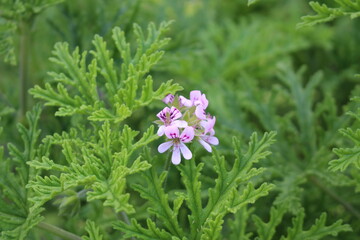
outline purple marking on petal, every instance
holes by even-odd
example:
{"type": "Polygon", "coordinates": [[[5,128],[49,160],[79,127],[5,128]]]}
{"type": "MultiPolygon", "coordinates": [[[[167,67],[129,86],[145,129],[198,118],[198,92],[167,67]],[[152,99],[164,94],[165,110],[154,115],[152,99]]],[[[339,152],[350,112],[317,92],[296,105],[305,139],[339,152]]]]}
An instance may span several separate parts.
{"type": "Polygon", "coordinates": [[[185,143],[190,142],[194,137],[194,128],[187,126],[189,127],[185,127],[185,128],[181,134],[180,137],[181,141],[185,143]]]}
{"type": "Polygon", "coordinates": [[[168,138],[172,139],[177,138],[179,138],[179,131],[178,127],[172,125],[165,128],[165,134],[168,138]]]}
{"type": "Polygon", "coordinates": [[[188,147],[183,143],[180,143],[180,148],[181,152],[184,157],[184,158],[188,160],[192,158],[192,154],[188,147]]]}
{"type": "Polygon", "coordinates": [[[172,103],[174,99],[174,95],[170,94],[169,94],[167,95],[166,95],[164,99],[162,101],[166,104],[172,103]]]}
{"type": "Polygon", "coordinates": [[[173,143],[172,141],[168,141],[168,142],[163,143],[158,146],[158,149],[159,153],[162,153],[168,150],[173,144],[173,143]]]}
{"type": "Polygon", "coordinates": [[[170,118],[171,120],[175,120],[181,117],[182,115],[180,111],[176,108],[175,107],[171,107],[170,112],[170,118]]]}
{"type": "Polygon", "coordinates": [[[174,146],[171,160],[174,165],[178,165],[181,161],[181,158],[179,146],[174,146]]]}
{"type": "Polygon", "coordinates": [[[194,104],[194,102],[199,100],[201,97],[201,91],[197,90],[194,90],[190,92],[190,99],[194,104]]]}
{"type": "Polygon", "coordinates": [[[166,121],[166,113],[170,111],[171,110],[167,107],[164,108],[164,109],[157,114],[157,116],[161,121],[165,123],[166,121]]]}

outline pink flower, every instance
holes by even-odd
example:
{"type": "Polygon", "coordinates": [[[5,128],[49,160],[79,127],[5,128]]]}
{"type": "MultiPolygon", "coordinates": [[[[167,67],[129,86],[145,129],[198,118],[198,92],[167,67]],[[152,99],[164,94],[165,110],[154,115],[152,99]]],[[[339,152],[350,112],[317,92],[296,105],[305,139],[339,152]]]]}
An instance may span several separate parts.
{"type": "Polygon", "coordinates": [[[213,145],[218,145],[219,143],[219,139],[214,136],[215,132],[213,128],[215,124],[216,120],[216,118],[214,117],[209,117],[202,121],[201,120],[200,125],[203,127],[204,131],[201,135],[197,136],[200,138],[198,140],[201,145],[209,152],[213,152],[212,151],[210,144],[213,145]]]}
{"type": "Polygon", "coordinates": [[[170,94],[169,94],[167,95],[166,95],[164,99],[162,101],[166,104],[172,103],[174,99],[174,95],[170,94]]]}
{"type": "Polygon", "coordinates": [[[196,106],[195,114],[198,118],[202,120],[206,119],[205,109],[206,109],[208,105],[208,101],[205,94],[201,94],[201,91],[197,90],[195,90],[190,92],[190,100],[182,96],[179,97],[180,105],[188,107],[196,106]]]}
{"type": "Polygon", "coordinates": [[[167,107],[164,108],[164,109],[157,114],[157,116],[160,120],[163,125],[160,126],[157,133],[160,137],[161,136],[164,134],[166,128],[170,126],[174,126],[178,127],[183,128],[187,126],[187,122],[183,120],[175,120],[181,118],[182,116],[181,112],[176,108],[175,107],[171,107],[171,109],[167,107]]]}
{"type": "Polygon", "coordinates": [[[204,134],[205,134],[209,133],[214,132],[213,128],[215,124],[216,120],[216,117],[215,116],[213,117],[210,116],[208,117],[204,120],[200,122],[200,124],[204,129],[204,134]]]}
{"type": "Polygon", "coordinates": [[[165,129],[165,135],[171,140],[166,142],[159,145],[158,150],[161,154],[162,153],[166,151],[172,146],[172,156],[171,160],[173,164],[178,165],[181,161],[181,154],[182,154],[184,158],[188,160],[192,158],[192,154],[188,147],[184,144],[190,142],[194,137],[194,129],[191,127],[185,127],[180,136],[178,127],[174,126],[170,126],[165,129]]]}
{"type": "MultiPolygon", "coordinates": [[[[200,135],[198,140],[201,145],[209,152],[213,152],[212,151],[211,145],[218,145],[219,143],[219,142],[218,138],[213,135],[215,134],[210,133],[208,134],[206,134],[200,135]]],[[[215,133],[214,130],[213,133],[215,133]]]]}

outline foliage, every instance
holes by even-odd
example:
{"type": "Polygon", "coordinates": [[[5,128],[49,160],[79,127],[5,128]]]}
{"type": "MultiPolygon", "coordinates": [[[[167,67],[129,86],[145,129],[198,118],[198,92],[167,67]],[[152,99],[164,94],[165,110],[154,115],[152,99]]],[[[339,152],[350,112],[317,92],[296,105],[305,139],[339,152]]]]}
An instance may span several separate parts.
{"type": "MultiPolygon", "coordinates": [[[[358,151],[359,153],[359,139],[360,141],[359,134],[359,129],[354,130],[351,128],[343,128],[339,130],[342,135],[348,138],[353,144],[353,148],[334,148],[333,151],[338,157],[338,159],[333,160],[329,162],[329,170],[333,172],[340,171],[344,172],[346,170],[350,170],[349,173],[353,180],[353,183],[356,187],[356,191],[360,191],[360,187],[359,174],[360,174],[359,169],[360,169],[358,151]],[[355,166],[355,168],[351,169],[351,166],[355,166]]],[[[349,115],[355,117],[356,121],[359,121],[359,108],[357,108],[356,112],[348,112],[349,115]]],[[[352,100],[359,103],[359,98],[355,96],[352,100]]]]}
{"type": "MultiPolygon", "coordinates": [[[[144,239],[167,239],[171,236],[181,239],[185,236],[189,239],[215,239],[219,238],[224,220],[225,215],[229,213],[235,213],[242,207],[250,203],[254,203],[259,197],[266,196],[273,186],[269,184],[264,183],[256,189],[251,182],[247,183],[251,178],[263,172],[264,169],[252,168],[253,164],[264,158],[271,153],[265,150],[273,143],[275,134],[273,133],[265,134],[260,141],[255,133],[251,138],[248,149],[246,153],[241,153],[240,148],[239,141],[234,139],[235,154],[236,158],[229,172],[226,168],[224,157],[215,151],[213,158],[214,168],[218,176],[215,180],[215,186],[209,190],[209,198],[206,205],[202,207],[201,198],[201,183],[199,180],[203,164],[196,165],[194,161],[186,161],[185,165],[180,165],[179,167],[186,191],[186,195],[179,192],[175,193],[176,197],[173,202],[173,208],[169,207],[168,195],[163,191],[162,186],[166,176],[166,171],[158,177],[153,168],[149,171],[145,172],[143,176],[148,184],[148,186],[134,185],[133,188],[140,193],[141,197],[148,200],[151,204],[153,208],[149,208],[149,213],[155,214],[162,223],[165,229],[159,229],[155,227],[156,223],[148,219],[147,224],[147,229],[143,228],[134,220],[130,226],[122,222],[116,222],[115,227],[126,233],[125,237],[140,237],[144,239]],[[184,233],[184,228],[180,227],[178,220],[178,214],[184,200],[191,212],[189,216],[190,226],[190,233],[184,233]],[[246,187],[241,191],[238,190],[240,186],[246,187]]],[[[145,159],[151,158],[149,152],[145,152],[145,159]]]]}
{"type": "Polygon", "coordinates": [[[64,0],[40,0],[26,1],[20,0],[16,1],[6,0],[2,0],[0,3],[1,10],[0,15],[0,55],[4,55],[4,61],[9,63],[13,65],[16,64],[15,50],[15,46],[14,44],[16,36],[15,32],[20,29],[22,32],[22,21],[28,21],[43,10],[48,7],[59,3],[64,0]]]}
{"type": "Polygon", "coordinates": [[[1,194],[0,205],[1,219],[0,224],[1,232],[1,239],[22,239],[26,238],[29,230],[44,219],[40,214],[44,209],[31,203],[29,199],[32,195],[31,191],[27,190],[26,185],[35,177],[36,172],[26,167],[26,163],[32,159],[48,154],[48,148],[47,144],[37,144],[40,131],[38,128],[38,122],[41,111],[41,106],[37,105],[32,112],[27,113],[27,119],[29,124],[28,128],[21,124],[18,125],[18,130],[23,139],[24,149],[22,150],[11,144],[8,145],[11,158],[3,159],[3,148],[0,149],[1,170],[0,179],[1,194]],[[14,173],[11,169],[15,169],[14,173]]]}
{"type": "Polygon", "coordinates": [[[318,15],[306,16],[302,17],[302,22],[298,24],[298,27],[311,26],[317,24],[331,21],[339,17],[344,16],[350,16],[351,19],[356,18],[360,16],[360,0],[334,0],[337,6],[337,8],[329,7],[325,4],[321,4],[317,2],[312,1],[309,3],[311,7],[318,15]]]}
{"type": "Polygon", "coordinates": [[[0,0],[0,53],[8,63],[15,63],[19,53],[19,70],[5,64],[1,65],[0,102],[0,239],[182,239],[355,239],[360,233],[360,218],[358,196],[360,185],[358,153],[360,139],[358,101],[359,92],[358,83],[354,76],[360,69],[356,61],[360,51],[356,44],[359,40],[358,1],[329,0],[309,3],[317,15],[303,17],[309,9],[307,2],[282,0],[262,1],[234,1],[200,0],[170,1],[158,0],[142,1],[90,0],[62,1],[55,0],[15,1],[0,0]],[[197,144],[189,145],[194,157],[174,166],[166,154],[159,154],[156,149],[161,142],[155,133],[156,115],[161,109],[163,96],[183,90],[185,95],[195,89],[207,94],[209,111],[216,116],[216,136],[219,140],[211,155],[197,144]],[[19,111],[18,94],[28,92],[35,98],[27,103],[33,106],[24,119],[19,111]],[[298,26],[310,26],[335,19],[341,16],[350,16],[353,21],[345,18],[308,28],[295,28],[301,17],[302,21],[298,26]],[[23,85],[14,84],[18,77],[29,80],[23,85]],[[46,106],[33,104],[38,101],[46,106]]]}

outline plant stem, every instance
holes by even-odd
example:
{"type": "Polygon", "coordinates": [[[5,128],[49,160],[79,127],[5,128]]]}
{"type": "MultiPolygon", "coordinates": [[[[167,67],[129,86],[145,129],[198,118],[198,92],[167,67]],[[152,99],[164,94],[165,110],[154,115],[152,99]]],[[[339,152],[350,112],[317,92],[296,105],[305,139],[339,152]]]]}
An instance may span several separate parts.
{"type": "Polygon", "coordinates": [[[20,87],[19,98],[19,107],[20,119],[24,118],[27,108],[27,100],[28,78],[28,53],[30,34],[30,20],[23,20],[25,19],[21,20],[20,21],[19,27],[20,31],[20,46],[19,55],[20,53],[19,60],[19,83],[20,87]]]}
{"type": "Polygon", "coordinates": [[[38,224],[37,227],[60,237],[64,239],[73,240],[82,240],[82,238],[77,235],[74,234],[63,229],[57,227],[53,225],[43,222],[42,222],[38,224]]]}
{"type": "Polygon", "coordinates": [[[317,177],[313,176],[309,176],[310,181],[313,183],[323,191],[326,193],[335,200],[344,206],[344,208],[357,218],[360,219],[360,213],[349,203],[343,199],[330,189],[328,188],[319,181],[317,177]]]}
{"type": "Polygon", "coordinates": [[[170,168],[171,166],[170,161],[171,163],[170,157],[170,153],[169,151],[167,158],[165,158],[170,160],[166,160],[165,164],[164,165],[164,170],[162,171],[167,171],[167,173],[166,177],[164,181],[163,187],[164,191],[165,192],[168,180],[170,168]]]}
{"type": "Polygon", "coordinates": [[[121,210],[120,214],[122,218],[126,224],[130,225],[130,221],[128,216],[127,216],[126,212],[122,211],[121,210]]]}

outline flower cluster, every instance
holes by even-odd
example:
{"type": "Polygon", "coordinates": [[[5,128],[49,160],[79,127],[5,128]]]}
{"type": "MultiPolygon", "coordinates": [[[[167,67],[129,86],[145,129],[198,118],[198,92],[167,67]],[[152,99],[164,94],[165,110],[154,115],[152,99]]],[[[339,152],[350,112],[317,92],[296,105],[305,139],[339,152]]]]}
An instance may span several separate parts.
{"type": "Polygon", "coordinates": [[[211,145],[218,145],[219,141],[214,135],[215,134],[214,127],[216,120],[216,118],[206,113],[205,111],[208,106],[208,101],[205,95],[198,90],[190,91],[190,100],[182,96],[175,96],[169,93],[162,101],[169,106],[160,111],[156,116],[160,119],[154,122],[160,125],[157,134],[160,136],[166,135],[167,141],[159,145],[158,150],[161,153],[171,149],[172,153],[172,163],[176,165],[181,162],[181,155],[187,160],[192,158],[192,154],[186,144],[196,139],[208,152],[212,151],[211,145]]]}

